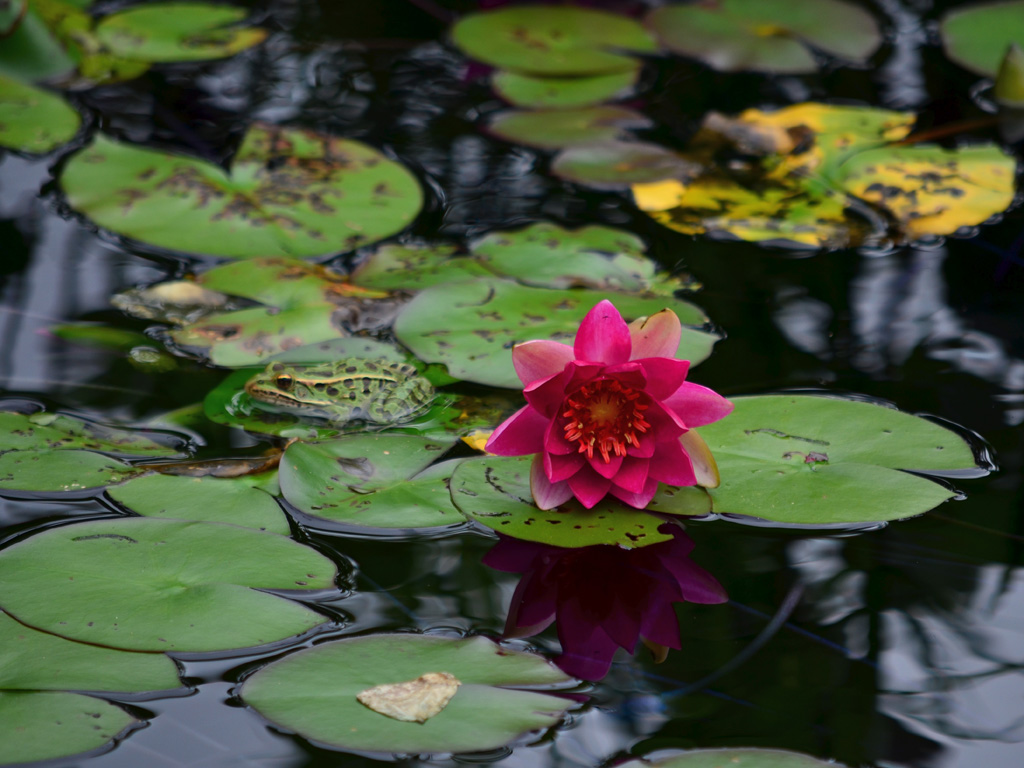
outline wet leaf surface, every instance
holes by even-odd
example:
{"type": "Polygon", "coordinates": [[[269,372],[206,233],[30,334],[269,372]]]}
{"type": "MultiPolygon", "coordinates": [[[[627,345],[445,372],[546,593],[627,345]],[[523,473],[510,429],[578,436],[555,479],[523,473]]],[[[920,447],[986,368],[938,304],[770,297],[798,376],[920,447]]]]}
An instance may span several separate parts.
{"type": "Polygon", "coordinates": [[[27,8],[27,0],[8,0],[0,6],[0,37],[5,37],[13,32],[21,22],[27,8]]]}
{"type": "Polygon", "coordinates": [[[554,76],[565,75],[588,75],[636,70],[636,60],[622,52],[654,52],[654,42],[640,24],[628,17],[586,8],[531,5],[471,14],[462,18],[451,30],[452,40],[466,55],[497,67],[523,73],[554,76]]]}
{"type": "MultiPolygon", "coordinates": [[[[503,457],[488,456],[463,461],[451,478],[451,496],[458,509],[470,519],[507,536],[567,548],[576,548],[597,545],[614,545],[630,549],[670,540],[672,535],[657,530],[665,520],[649,511],[633,508],[614,500],[602,501],[589,510],[573,500],[553,510],[539,510],[534,503],[530,489],[530,469],[532,457],[503,457]]],[[[703,491],[689,488],[691,492],[663,499],[658,510],[669,514],[694,515],[708,514],[709,504],[703,491]]]]}
{"type": "Polygon", "coordinates": [[[69,450],[34,450],[12,451],[0,455],[0,491],[70,492],[98,488],[122,482],[146,471],[118,460],[92,451],[67,449],[69,450]]]}
{"type": "Polygon", "coordinates": [[[958,64],[980,75],[995,77],[1008,48],[1014,43],[1024,46],[1024,0],[1002,0],[998,2],[976,3],[953,9],[944,16],[941,22],[941,36],[946,55],[958,64]]]}
{"type": "Polygon", "coordinates": [[[108,491],[110,497],[129,510],[141,516],[227,523],[288,536],[291,532],[287,519],[280,507],[271,495],[252,486],[248,478],[224,479],[209,477],[183,477],[155,474],[133,479],[108,491]]]}
{"type": "Polygon", "coordinates": [[[228,172],[218,166],[193,158],[134,146],[99,135],[83,150],[70,158],[60,181],[71,206],[110,230],[162,248],[189,253],[232,258],[286,255],[308,257],[344,252],[402,230],[417,214],[423,201],[419,184],[409,171],[372,148],[358,142],[297,129],[256,124],[249,128],[228,172]]]}
{"type": "Polygon", "coordinates": [[[0,759],[0,765],[17,764],[65,757],[101,748],[140,722],[123,710],[105,701],[80,694],[64,692],[0,692],[0,741],[4,746],[0,759]]]}
{"type": "Polygon", "coordinates": [[[241,692],[243,700],[273,722],[319,744],[339,749],[419,754],[479,751],[499,748],[531,732],[555,725],[574,702],[537,691],[514,690],[516,686],[536,688],[564,685],[572,681],[540,656],[506,649],[482,637],[459,639],[422,635],[398,634],[357,637],[326,643],[290,655],[261,669],[244,682],[241,692]],[[462,684],[443,710],[423,723],[401,722],[368,709],[356,699],[358,694],[370,687],[442,672],[454,675],[462,684]]]}
{"type": "Polygon", "coordinates": [[[497,113],[491,119],[487,127],[492,134],[511,142],[544,149],[552,149],[610,141],[623,136],[629,128],[645,128],[651,125],[650,120],[640,113],[623,107],[611,106],[595,106],[575,109],[511,110],[497,113]]]}
{"type": "Polygon", "coordinates": [[[338,573],[333,563],[313,550],[285,537],[241,527],[216,523],[140,518],[78,523],[45,530],[0,551],[0,577],[5,585],[0,606],[17,619],[39,629],[80,641],[116,648],[149,651],[214,651],[262,645],[298,635],[324,622],[324,617],[296,602],[260,590],[314,590],[331,588],[338,573]]]}
{"type": "Polygon", "coordinates": [[[699,749],[664,757],[635,759],[622,764],[618,768],[721,768],[725,766],[732,768],[845,768],[834,760],[823,761],[800,753],[781,750],[754,748],[727,748],[725,749],[699,749]]]}
{"type": "MultiPolygon", "coordinates": [[[[521,383],[514,371],[509,350],[516,343],[532,339],[549,339],[571,343],[580,322],[593,305],[606,298],[612,301],[628,321],[655,313],[669,306],[685,325],[701,325],[707,320],[701,311],[692,304],[662,296],[615,293],[577,289],[560,291],[529,287],[502,279],[478,279],[457,283],[439,285],[421,292],[403,309],[395,323],[395,334],[419,359],[446,365],[450,374],[461,379],[494,386],[520,388],[521,383]]],[[[706,359],[718,337],[705,331],[684,327],[678,357],[696,363],[706,359]]]]}
{"type": "Polygon", "coordinates": [[[720,0],[709,4],[673,4],[654,9],[645,19],[646,26],[655,33],[663,45],[674,52],[694,57],[716,69],[726,71],[750,70],[781,73],[808,73],[819,68],[810,47],[853,62],[865,62],[881,44],[882,36],[875,21],[869,13],[849,3],[836,0],[817,0],[813,4],[797,0],[720,0]]]}
{"type": "Polygon", "coordinates": [[[455,442],[454,436],[445,441],[411,435],[386,435],[360,434],[318,443],[293,443],[286,451],[280,466],[281,493],[289,503],[309,516],[364,528],[390,528],[405,529],[458,525],[464,520],[452,504],[446,483],[459,460],[446,461],[433,465],[455,442]]]}
{"type": "Polygon", "coordinates": [[[175,689],[181,687],[176,664],[166,655],[128,652],[79,643],[29,627],[0,612],[0,646],[3,650],[3,664],[0,670],[0,692],[19,690],[66,690],[120,692],[138,692],[175,689]]]}
{"type": "Polygon", "coordinates": [[[80,115],[58,96],[0,74],[0,146],[28,153],[45,153],[57,148],[75,136],[81,123],[80,115]]]}
{"type": "Polygon", "coordinates": [[[266,30],[255,28],[241,28],[234,26],[249,14],[242,8],[195,3],[151,3],[145,6],[127,9],[103,18],[97,25],[95,31],[96,38],[115,55],[134,60],[149,62],[172,62],[211,59],[230,56],[262,42],[267,36],[266,30]]]}
{"type": "Polygon", "coordinates": [[[492,77],[491,84],[495,91],[505,100],[518,107],[540,109],[564,109],[597,105],[624,95],[636,84],[640,71],[639,66],[631,70],[591,76],[567,77],[538,77],[510,71],[498,71],[492,77]]]}
{"type": "Polygon", "coordinates": [[[495,274],[474,259],[458,256],[454,246],[444,246],[387,244],[379,247],[363,261],[353,273],[352,278],[355,284],[367,288],[392,291],[399,290],[416,291],[438,284],[480,277],[488,277],[495,274]]]}
{"type": "Polygon", "coordinates": [[[123,456],[169,457],[180,455],[180,451],[146,437],[142,431],[133,431],[86,421],[65,415],[42,411],[31,414],[24,414],[11,411],[0,411],[0,451],[55,450],[83,449],[123,456]]]}
{"type": "Polygon", "coordinates": [[[628,189],[632,184],[643,184],[667,179],[686,178],[699,171],[699,167],[674,152],[653,143],[629,141],[608,141],[588,145],[570,147],[559,153],[552,162],[552,173],[563,179],[597,189],[608,190],[628,189]]]}
{"type": "Polygon", "coordinates": [[[709,491],[713,512],[739,514],[787,523],[826,524],[890,520],[921,514],[955,495],[947,488],[922,477],[898,470],[944,472],[977,468],[970,446],[957,434],[930,421],[876,404],[822,397],[794,395],[734,397],[735,411],[723,421],[701,428],[700,433],[718,461],[722,485],[709,491]]]}
{"type": "Polygon", "coordinates": [[[20,23],[9,36],[0,40],[0,73],[24,81],[38,81],[63,76],[75,69],[75,62],[67,53],[50,32],[46,24],[33,7],[25,13],[20,23]]]}

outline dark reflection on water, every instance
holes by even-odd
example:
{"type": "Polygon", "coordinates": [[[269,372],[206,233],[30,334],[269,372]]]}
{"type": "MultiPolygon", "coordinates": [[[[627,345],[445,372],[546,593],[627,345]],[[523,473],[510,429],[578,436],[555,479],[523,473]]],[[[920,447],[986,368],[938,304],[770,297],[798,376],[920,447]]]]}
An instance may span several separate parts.
{"type": "MultiPolygon", "coordinates": [[[[729,336],[696,372],[699,381],[726,395],[797,388],[864,393],[912,412],[935,414],[985,436],[1001,469],[984,479],[955,478],[967,497],[925,516],[850,537],[746,526],[724,521],[690,524],[698,559],[728,591],[729,604],[686,604],[678,614],[681,649],[656,667],[645,653],[615,655],[589,706],[558,733],[537,745],[480,757],[507,766],[596,766],[634,750],[751,745],[800,750],[855,765],[960,768],[1018,768],[1024,736],[1024,610],[1022,492],[1024,392],[1024,276],[1021,207],[969,239],[865,254],[847,251],[800,259],[736,243],[696,240],[662,230],[618,196],[586,193],[547,176],[548,156],[486,137],[477,121],[501,107],[482,77],[442,42],[444,25],[414,2],[326,3],[272,1],[263,4],[274,32],[267,45],[224,62],[159,67],[139,80],[76,96],[112,135],[227,162],[251,120],[289,121],[358,138],[390,151],[421,174],[432,200],[412,232],[422,238],[459,238],[539,219],[622,226],[643,235],[663,266],[692,274],[706,288],[694,298],[729,336]],[[782,610],[795,589],[803,595],[790,614],[782,610]]],[[[51,160],[28,160],[7,154],[0,161],[0,383],[11,392],[105,420],[139,421],[199,400],[223,375],[186,362],[160,376],[137,371],[115,355],[62,342],[44,330],[53,323],[84,318],[144,329],[108,308],[112,292],[186,270],[174,260],[93,230],[67,212],[48,182],[51,160]]],[[[822,96],[925,110],[933,123],[975,114],[968,92],[975,79],[945,62],[938,48],[919,49],[921,34],[949,3],[885,0],[877,5],[899,36],[867,70],[839,69],[808,78],[717,75],[682,61],[652,61],[646,77],[651,89],[635,102],[658,123],[646,138],[680,144],[706,109],[729,111],[822,96]]],[[[324,607],[351,620],[339,632],[448,629],[500,636],[519,579],[481,564],[493,541],[474,533],[427,541],[385,541],[313,534],[318,546],[357,566],[354,594],[324,607]]],[[[232,696],[238,672],[262,659],[188,659],[184,669],[198,685],[194,695],[141,703],[155,717],[108,754],[55,764],[91,768],[372,766],[385,761],[324,751],[271,728],[232,696]]],[[[96,501],[47,503],[5,499],[0,506],[3,536],[19,534],[35,524],[109,512],[96,501]]],[[[205,452],[249,450],[253,442],[235,431],[204,425],[205,452]]],[[[528,641],[553,655],[561,650],[551,628],[528,641]]],[[[463,11],[470,2],[442,6],[463,11]]]]}

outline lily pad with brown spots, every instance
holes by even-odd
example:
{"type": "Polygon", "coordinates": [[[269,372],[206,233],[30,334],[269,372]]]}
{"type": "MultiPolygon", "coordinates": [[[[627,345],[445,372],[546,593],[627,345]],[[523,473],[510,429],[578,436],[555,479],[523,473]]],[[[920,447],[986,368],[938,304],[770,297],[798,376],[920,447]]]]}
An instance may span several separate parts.
{"type": "Polygon", "coordinates": [[[499,71],[492,76],[491,83],[498,95],[517,107],[537,109],[559,109],[576,108],[597,105],[624,95],[634,87],[641,71],[638,66],[631,70],[598,75],[571,77],[548,77],[534,76],[512,71],[499,71]]]}
{"type": "Polygon", "coordinates": [[[687,178],[699,170],[699,166],[667,148],[648,142],[626,141],[606,141],[597,143],[569,147],[557,154],[552,162],[551,171],[557,176],[568,181],[603,190],[627,189],[633,184],[649,183],[669,179],[687,178]]]}
{"type": "Polygon", "coordinates": [[[100,135],[68,162],[60,181],[71,206],[105,228],[154,246],[180,252],[239,259],[266,256],[314,257],[344,252],[394,234],[410,223],[422,206],[422,192],[411,172],[365,144],[309,131],[255,123],[247,133],[229,171],[199,159],[126,144],[100,135]]]}
{"type": "Polygon", "coordinates": [[[62,145],[75,136],[81,123],[79,113],[58,96],[15,79],[0,75],[0,146],[28,153],[46,153],[62,145]]]}
{"type": "Polygon", "coordinates": [[[494,115],[489,122],[489,132],[508,141],[542,149],[554,149],[614,140],[624,135],[629,128],[649,128],[652,122],[639,112],[623,107],[606,105],[571,109],[522,110],[508,110],[494,115]]]}

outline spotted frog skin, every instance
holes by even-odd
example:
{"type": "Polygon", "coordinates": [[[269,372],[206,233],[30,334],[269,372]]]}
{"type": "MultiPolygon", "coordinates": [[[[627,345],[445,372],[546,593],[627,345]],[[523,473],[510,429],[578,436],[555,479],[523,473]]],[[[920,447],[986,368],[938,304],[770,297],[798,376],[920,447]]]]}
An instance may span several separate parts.
{"type": "Polygon", "coordinates": [[[266,410],[322,419],[334,423],[361,420],[376,424],[393,424],[408,420],[428,405],[434,396],[434,388],[413,366],[403,363],[355,358],[310,366],[303,366],[277,362],[269,364],[264,372],[256,375],[246,383],[245,388],[257,407],[266,410]]]}

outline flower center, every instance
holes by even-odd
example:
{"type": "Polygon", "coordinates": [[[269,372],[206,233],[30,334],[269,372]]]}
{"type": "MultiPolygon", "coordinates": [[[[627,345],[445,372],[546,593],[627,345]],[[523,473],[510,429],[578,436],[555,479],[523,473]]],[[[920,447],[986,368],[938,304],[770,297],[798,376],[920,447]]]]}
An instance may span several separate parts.
{"type": "Polygon", "coordinates": [[[605,463],[610,463],[612,455],[625,456],[628,445],[639,446],[637,434],[646,432],[651,426],[644,418],[643,413],[649,406],[639,400],[642,393],[622,384],[614,379],[601,379],[583,386],[566,398],[562,415],[568,420],[563,428],[567,440],[578,444],[578,452],[587,454],[588,458],[593,458],[595,450],[599,452],[605,463]]]}

